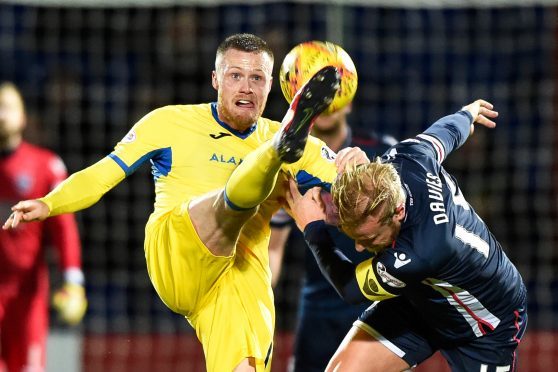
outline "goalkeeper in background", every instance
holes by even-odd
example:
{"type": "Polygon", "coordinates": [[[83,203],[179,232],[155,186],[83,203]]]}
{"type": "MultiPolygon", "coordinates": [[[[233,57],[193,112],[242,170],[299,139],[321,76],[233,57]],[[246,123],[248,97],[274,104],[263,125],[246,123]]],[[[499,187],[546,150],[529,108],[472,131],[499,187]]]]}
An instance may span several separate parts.
{"type": "MultiPolygon", "coordinates": [[[[0,230],[0,371],[43,371],[45,367],[45,356],[48,327],[48,268],[45,261],[45,241],[52,242],[59,251],[60,266],[64,270],[65,284],[54,296],[54,305],[63,321],[72,325],[81,321],[87,306],[83,286],[84,278],[81,269],[80,244],[76,222],[72,214],[64,214],[40,223],[22,225],[13,230],[0,230]]],[[[6,218],[11,214],[10,206],[20,199],[36,198],[50,191],[67,176],[65,167],[60,158],[51,152],[23,141],[22,136],[26,121],[24,102],[16,86],[10,83],[1,83],[0,91],[0,217],[6,218]]]]}

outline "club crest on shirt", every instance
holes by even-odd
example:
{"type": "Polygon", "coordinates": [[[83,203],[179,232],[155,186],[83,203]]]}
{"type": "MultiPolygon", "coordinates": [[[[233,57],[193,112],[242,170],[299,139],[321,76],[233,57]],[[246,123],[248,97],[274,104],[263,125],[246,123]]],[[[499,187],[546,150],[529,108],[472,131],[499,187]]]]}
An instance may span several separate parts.
{"type": "Polygon", "coordinates": [[[33,179],[29,174],[23,173],[21,173],[15,176],[15,186],[18,193],[18,194],[23,195],[27,195],[31,190],[33,186],[33,179]]]}
{"type": "Polygon", "coordinates": [[[134,141],[135,141],[136,137],[136,133],[135,133],[134,129],[133,129],[129,131],[121,141],[123,143],[130,143],[134,141]]]}
{"type": "Polygon", "coordinates": [[[377,262],[376,266],[377,272],[381,279],[383,283],[387,284],[389,286],[396,288],[402,288],[406,286],[406,284],[400,280],[391,275],[392,274],[387,273],[386,268],[381,262],[377,262]]]}
{"type": "Polygon", "coordinates": [[[321,154],[323,158],[331,162],[335,160],[336,156],[336,154],[328,147],[324,145],[321,149],[321,154]]]}

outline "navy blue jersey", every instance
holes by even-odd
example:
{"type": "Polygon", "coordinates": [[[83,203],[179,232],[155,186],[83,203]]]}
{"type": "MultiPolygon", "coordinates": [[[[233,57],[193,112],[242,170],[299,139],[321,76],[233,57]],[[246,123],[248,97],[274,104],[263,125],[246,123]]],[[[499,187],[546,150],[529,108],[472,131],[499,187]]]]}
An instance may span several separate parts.
{"type": "MultiPolygon", "coordinates": [[[[301,296],[301,300],[305,303],[304,306],[314,307],[318,307],[323,310],[325,306],[331,307],[335,305],[343,307],[347,306],[321,272],[312,253],[309,249],[305,249],[306,254],[305,261],[305,273],[301,296]]],[[[377,157],[382,155],[385,151],[396,143],[396,140],[392,137],[375,133],[370,131],[364,132],[353,132],[349,131],[346,141],[341,147],[342,148],[357,146],[363,150],[372,161],[377,157]]],[[[358,253],[355,249],[355,242],[334,226],[328,226],[328,232],[333,239],[337,248],[350,259],[354,262],[357,263],[371,257],[371,254],[367,252],[358,253]]],[[[295,233],[299,233],[298,229],[294,229],[295,233]]],[[[362,306],[362,311],[366,308],[362,306]]]]}
{"type": "Polygon", "coordinates": [[[445,171],[441,164],[447,155],[464,143],[468,135],[472,118],[468,112],[461,111],[455,114],[442,118],[417,137],[401,142],[387,151],[381,160],[393,164],[400,176],[406,195],[406,215],[394,245],[368,260],[356,266],[356,275],[350,276],[338,274],[349,267],[345,261],[330,265],[337,257],[325,251],[316,252],[315,248],[328,242],[314,234],[318,229],[325,230],[325,224],[310,223],[305,232],[307,240],[318,258],[330,263],[320,262],[320,266],[333,268],[327,274],[342,296],[354,297],[356,292],[361,299],[379,300],[400,295],[405,297],[427,326],[440,338],[451,340],[470,340],[492,332],[503,319],[515,318],[512,313],[524,303],[526,291],[519,273],[504,253],[500,245],[482,220],[464,198],[454,178],[445,171]]]}

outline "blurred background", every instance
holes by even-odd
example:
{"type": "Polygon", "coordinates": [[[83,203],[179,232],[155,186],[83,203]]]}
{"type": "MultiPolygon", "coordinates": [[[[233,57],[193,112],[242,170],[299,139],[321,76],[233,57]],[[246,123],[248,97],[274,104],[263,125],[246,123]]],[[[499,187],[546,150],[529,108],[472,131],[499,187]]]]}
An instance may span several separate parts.
{"type": "MultiPolygon", "coordinates": [[[[468,199],[491,228],[521,272],[529,291],[529,328],[520,348],[520,371],[552,371],[558,363],[558,280],[556,170],[558,59],[558,1],[345,1],[170,1],[147,1],[3,1],[0,5],[0,80],[11,80],[21,87],[31,117],[26,137],[59,153],[72,173],[107,155],[135,122],[154,108],[169,104],[197,103],[217,100],[210,81],[217,44],[232,33],[252,32],[266,39],[276,55],[275,82],[264,116],[280,121],[287,105],[280,91],[277,71],[285,54],[299,42],[315,39],[337,42],[352,56],[359,74],[359,87],[350,120],[352,126],[369,127],[401,139],[414,135],[439,118],[480,97],[491,101],[500,113],[496,131],[478,130],[469,142],[445,164],[457,178],[468,199]]],[[[48,359],[49,371],[204,371],[203,354],[193,331],[182,317],[170,312],[157,297],[149,281],[143,255],[144,226],[153,204],[153,179],[145,166],[88,210],[78,214],[84,251],[83,255],[90,308],[80,329],[67,329],[53,320],[48,359]]],[[[276,290],[277,332],[273,371],[285,371],[291,348],[304,253],[288,250],[282,278],[276,290]]],[[[436,358],[420,371],[448,371],[446,363],[436,358]]]]}

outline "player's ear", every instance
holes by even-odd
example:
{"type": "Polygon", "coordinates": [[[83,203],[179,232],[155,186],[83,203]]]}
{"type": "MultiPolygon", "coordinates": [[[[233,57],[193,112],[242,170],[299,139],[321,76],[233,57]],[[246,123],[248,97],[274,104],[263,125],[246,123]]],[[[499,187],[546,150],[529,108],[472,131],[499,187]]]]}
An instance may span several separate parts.
{"type": "Polygon", "coordinates": [[[219,84],[217,76],[217,72],[215,71],[216,70],[212,71],[212,85],[216,91],[217,90],[219,89],[219,84]]]}
{"type": "Polygon", "coordinates": [[[393,220],[396,221],[402,221],[405,216],[405,204],[403,203],[396,207],[394,217],[393,215],[393,220]]]}

